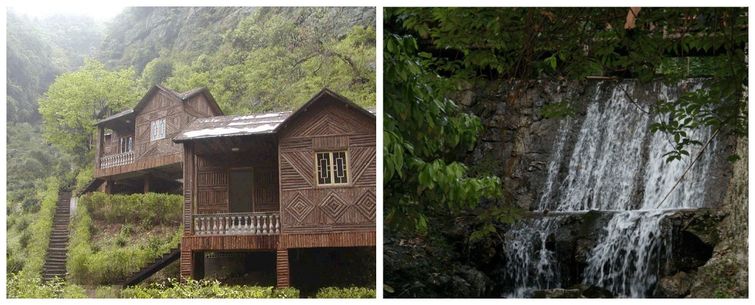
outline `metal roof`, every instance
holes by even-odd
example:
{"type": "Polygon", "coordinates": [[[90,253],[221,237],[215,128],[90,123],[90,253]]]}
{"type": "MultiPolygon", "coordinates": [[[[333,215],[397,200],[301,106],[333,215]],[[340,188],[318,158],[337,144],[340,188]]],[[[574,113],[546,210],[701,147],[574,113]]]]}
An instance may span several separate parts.
{"type": "Polygon", "coordinates": [[[277,127],[290,116],[291,111],[276,112],[239,116],[219,116],[197,119],[181,131],[172,141],[178,142],[206,138],[213,138],[231,136],[237,136],[274,133],[277,127]]]}

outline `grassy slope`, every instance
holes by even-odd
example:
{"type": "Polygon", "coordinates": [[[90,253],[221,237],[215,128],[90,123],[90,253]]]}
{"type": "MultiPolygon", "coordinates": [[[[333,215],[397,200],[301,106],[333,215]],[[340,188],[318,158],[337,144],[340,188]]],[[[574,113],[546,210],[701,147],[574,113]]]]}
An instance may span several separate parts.
{"type": "MultiPolygon", "coordinates": [[[[99,192],[81,197],[71,226],[72,230],[68,264],[69,279],[75,283],[94,286],[101,285],[117,284],[126,277],[177,245],[180,240],[181,195],[147,194],[121,195],[108,196],[99,192]]],[[[174,267],[176,274],[167,274],[173,277],[177,276],[177,268],[174,267]]]]}

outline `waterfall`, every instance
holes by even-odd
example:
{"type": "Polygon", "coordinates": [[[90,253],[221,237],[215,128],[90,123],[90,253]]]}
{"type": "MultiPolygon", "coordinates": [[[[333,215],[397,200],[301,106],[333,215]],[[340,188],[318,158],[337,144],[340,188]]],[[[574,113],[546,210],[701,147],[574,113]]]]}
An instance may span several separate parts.
{"type": "MultiPolygon", "coordinates": [[[[635,87],[628,81],[608,88],[610,96],[601,102],[601,96],[605,96],[601,85],[597,87],[583,117],[570,155],[565,150],[565,143],[575,119],[569,118],[561,120],[560,130],[549,161],[547,177],[537,206],[539,211],[551,210],[560,212],[577,213],[593,210],[611,213],[610,219],[604,227],[596,244],[587,257],[587,266],[583,272],[583,283],[608,289],[620,297],[645,297],[650,295],[663,265],[662,261],[670,252],[669,233],[661,229],[661,220],[676,209],[703,208],[706,183],[716,144],[715,139],[692,168],[680,179],[700,151],[700,146],[690,147],[689,156],[680,161],[666,162],[664,154],[674,148],[669,136],[661,132],[652,133],[648,126],[662,117],[651,113],[647,104],[633,100],[635,87]],[[562,167],[566,173],[559,173],[562,167]]],[[[533,290],[559,287],[558,258],[548,246],[548,238],[558,230],[561,218],[546,216],[523,222],[506,233],[507,241],[503,251],[507,262],[506,278],[515,286],[510,296],[521,297],[533,290]]],[[[658,85],[657,99],[673,99],[677,97],[677,86],[658,85]]],[[[711,134],[709,127],[688,131],[689,138],[705,142],[711,134]]],[[[692,84],[694,89],[700,89],[699,85],[692,84]]],[[[683,82],[680,86],[691,85],[683,82]]]]}
{"type": "Polygon", "coordinates": [[[559,218],[549,217],[535,219],[525,222],[519,223],[517,228],[507,232],[506,239],[512,241],[505,245],[505,251],[506,259],[511,267],[505,270],[505,276],[516,288],[509,297],[522,297],[528,295],[533,287],[542,288],[554,288],[560,286],[557,262],[554,252],[545,247],[549,237],[558,227],[559,218]]]}

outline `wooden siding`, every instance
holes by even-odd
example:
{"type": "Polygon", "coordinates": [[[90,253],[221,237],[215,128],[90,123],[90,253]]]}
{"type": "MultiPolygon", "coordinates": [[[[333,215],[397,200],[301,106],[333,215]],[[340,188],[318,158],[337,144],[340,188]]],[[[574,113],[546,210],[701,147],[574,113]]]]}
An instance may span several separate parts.
{"type": "Polygon", "coordinates": [[[189,278],[193,278],[192,272],[193,270],[193,257],[192,252],[190,247],[184,247],[182,242],[180,258],[179,261],[180,267],[180,276],[182,281],[189,278]]]}
{"type": "Polygon", "coordinates": [[[319,233],[353,231],[375,231],[376,200],[375,196],[376,176],[375,120],[367,117],[355,109],[333,101],[324,101],[313,105],[304,115],[293,122],[287,122],[279,137],[279,159],[282,233],[319,233]],[[316,180],[315,152],[330,150],[348,150],[348,170],[349,184],[318,186],[316,180]]]}
{"type": "MultiPolygon", "coordinates": [[[[271,137],[264,139],[251,140],[246,143],[247,147],[240,147],[239,152],[205,154],[196,156],[196,210],[196,214],[225,213],[229,212],[229,174],[231,170],[236,168],[251,169],[253,173],[252,200],[254,212],[270,212],[279,210],[278,175],[278,171],[275,166],[277,159],[275,141],[271,137]]],[[[205,150],[213,150],[221,147],[230,148],[221,144],[210,144],[204,143],[205,150]]]]}
{"type": "Polygon", "coordinates": [[[134,130],[114,130],[110,141],[104,141],[104,136],[102,137],[99,151],[101,155],[96,158],[95,177],[99,178],[122,174],[182,162],[182,145],[173,143],[171,139],[196,118],[213,116],[217,114],[204,94],[196,95],[184,102],[173,94],[162,90],[157,90],[144,104],[140,106],[132,124],[134,130]],[[130,164],[103,169],[99,168],[99,161],[102,156],[111,155],[119,153],[119,137],[133,135],[133,149],[135,156],[135,161],[130,164]],[[151,122],[165,118],[165,138],[159,140],[151,141],[151,122]]]}
{"type": "Polygon", "coordinates": [[[169,154],[182,151],[180,145],[172,142],[171,138],[176,135],[187,121],[188,114],[183,109],[183,102],[173,95],[160,90],[142,107],[140,112],[136,114],[135,121],[136,134],[135,141],[135,151],[138,159],[157,155],[169,154]],[[165,118],[165,138],[159,140],[151,141],[151,122],[165,118]]]}
{"type": "Polygon", "coordinates": [[[281,235],[279,248],[307,248],[330,247],[351,247],[372,246],[376,246],[376,234],[373,227],[373,231],[355,232],[339,232],[317,233],[291,234],[287,234],[281,235]]]}
{"type": "Polygon", "coordinates": [[[276,251],[276,288],[286,288],[290,286],[290,278],[289,255],[287,249],[280,249],[276,251]]]}
{"type": "Polygon", "coordinates": [[[214,108],[210,104],[210,103],[207,99],[202,93],[191,98],[185,102],[184,107],[184,111],[191,116],[196,117],[208,117],[212,116],[219,115],[219,113],[215,113],[214,108]]]}
{"type": "Polygon", "coordinates": [[[137,171],[152,168],[174,164],[179,164],[182,162],[183,156],[181,152],[175,152],[171,154],[155,156],[147,158],[137,159],[134,163],[102,169],[98,168],[95,168],[94,177],[97,178],[113,176],[137,171]]]}
{"type": "Polygon", "coordinates": [[[193,204],[195,201],[193,196],[195,193],[195,179],[194,175],[196,168],[193,143],[185,143],[184,146],[183,178],[184,203],[183,214],[183,223],[184,229],[183,236],[189,236],[193,234],[193,204]]]}
{"type": "Polygon", "coordinates": [[[190,249],[193,251],[210,251],[233,250],[274,250],[279,248],[280,235],[228,235],[226,236],[183,236],[181,244],[182,249],[190,249]]]}

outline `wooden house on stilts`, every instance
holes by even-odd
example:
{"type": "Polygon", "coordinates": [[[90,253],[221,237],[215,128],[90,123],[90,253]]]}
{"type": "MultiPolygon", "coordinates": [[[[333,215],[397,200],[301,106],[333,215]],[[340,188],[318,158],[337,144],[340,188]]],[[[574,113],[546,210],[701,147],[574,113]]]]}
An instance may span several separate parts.
{"type": "Polygon", "coordinates": [[[290,112],[263,113],[238,116],[224,116],[209,92],[205,88],[181,94],[156,85],[135,108],[100,121],[95,176],[106,182],[105,187],[111,190],[121,182],[129,179],[131,188],[141,179],[144,191],[154,189],[150,184],[157,178],[167,181],[178,181],[184,197],[183,222],[183,235],[180,247],[180,273],[183,278],[203,278],[207,253],[267,253],[277,287],[289,287],[291,270],[289,263],[289,251],[300,249],[368,247],[373,253],[376,240],[376,121],[374,113],[325,88],[297,110],[290,112]]]}

